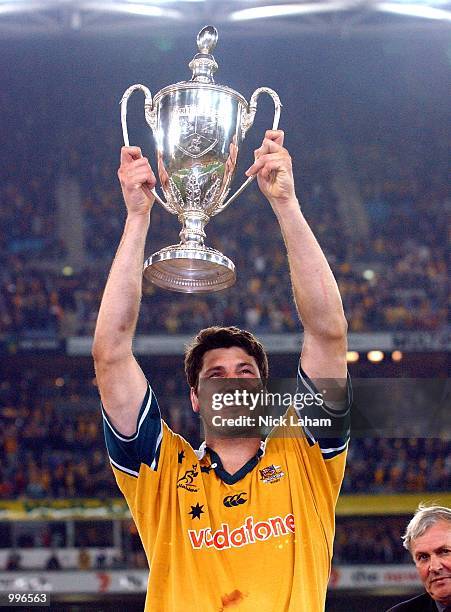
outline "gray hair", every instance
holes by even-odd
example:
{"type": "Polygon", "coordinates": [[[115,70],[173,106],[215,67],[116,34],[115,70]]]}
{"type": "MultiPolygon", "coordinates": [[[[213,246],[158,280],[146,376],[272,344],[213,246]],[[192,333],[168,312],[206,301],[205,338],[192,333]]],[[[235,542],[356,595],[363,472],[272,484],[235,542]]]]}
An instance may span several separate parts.
{"type": "Polygon", "coordinates": [[[449,522],[451,527],[451,509],[443,506],[428,506],[422,503],[421,502],[413,517],[407,526],[405,534],[402,537],[404,547],[411,553],[412,553],[411,547],[412,541],[423,535],[425,531],[440,521],[445,521],[449,522]]]}

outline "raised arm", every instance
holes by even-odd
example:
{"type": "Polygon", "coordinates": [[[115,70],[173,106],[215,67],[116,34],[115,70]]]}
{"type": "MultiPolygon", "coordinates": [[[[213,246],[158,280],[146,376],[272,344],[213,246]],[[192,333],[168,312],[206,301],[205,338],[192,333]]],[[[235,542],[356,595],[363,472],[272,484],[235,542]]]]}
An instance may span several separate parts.
{"type": "Polygon", "coordinates": [[[95,331],[92,353],[94,359],[97,381],[103,405],[113,426],[122,434],[129,436],[135,432],[137,424],[137,417],[147,389],[147,380],[132,353],[132,341],[137,322],[142,292],[142,273],[145,241],[150,221],[150,212],[155,199],[150,190],[155,186],[156,181],[147,159],[143,157],[138,147],[123,147],[121,151],[121,163],[118,174],[127,210],[127,217],[123,234],[112,265],[102,299],[95,331]]]}
{"type": "Polygon", "coordinates": [[[326,259],[321,249],[301,211],[295,192],[292,170],[291,159],[283,144],[284,135],[282,131],[267,131],[262,145],[256,152],[256,160],[246,173],[250,176],[256,174],[260,189],[269,201],[279,222],[284,240],[287,248],[294,298],[304,330],[304,341],[302,349],[301,362],[302,368],[311,379],[329,378],[346,379],[347,325],[337,284],[326,259]]]}

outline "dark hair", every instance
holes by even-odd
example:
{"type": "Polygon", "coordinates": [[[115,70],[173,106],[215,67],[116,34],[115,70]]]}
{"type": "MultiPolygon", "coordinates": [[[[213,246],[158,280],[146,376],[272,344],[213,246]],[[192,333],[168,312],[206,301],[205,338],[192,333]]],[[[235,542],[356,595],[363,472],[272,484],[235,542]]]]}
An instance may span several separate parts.
{"type": "Polygon", "coordinates": [[[262,381],[268,378],[268,361],[266,353],[262,345],[252,333],[233,326],[229,327],[213,326],[201,330],[186,348],[185,355],[185,372],[189,386],[193,388],[197,391],[199,376],[203,363],[203,357],[206,352],[213,349],[222,348],[229,348],[235,346],[240,347],[256,360],[262,381]]]}

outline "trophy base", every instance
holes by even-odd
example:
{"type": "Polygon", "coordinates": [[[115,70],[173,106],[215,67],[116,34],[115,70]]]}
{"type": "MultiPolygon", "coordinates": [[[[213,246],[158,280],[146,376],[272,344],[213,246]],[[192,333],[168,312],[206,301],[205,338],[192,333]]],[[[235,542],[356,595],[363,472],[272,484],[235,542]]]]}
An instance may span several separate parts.
{"type": "Polygon", "coordinates": [[[185,293],[208,293],[223,290],[233,285],[236,280],[235,266],[232,261],[217,250],[207,247],[195,249],[180,244],[167,247],[154,254],[144,262],[144,277],[159,287],[173,291],[185,293]]]}

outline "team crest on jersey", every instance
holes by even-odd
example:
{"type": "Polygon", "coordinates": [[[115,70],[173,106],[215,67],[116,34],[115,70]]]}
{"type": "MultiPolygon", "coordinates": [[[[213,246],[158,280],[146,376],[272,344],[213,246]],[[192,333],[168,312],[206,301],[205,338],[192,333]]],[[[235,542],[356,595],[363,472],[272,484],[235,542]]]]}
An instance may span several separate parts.
{"type": "Polygon", "coordinates": [[[191,469],[186,470],[185,474],[177,480],[177,488],[182,488],[190,492],[197,493],[199,490],[195,483],[194,484],[194,480],[198,475],[197,464],[193,464],[191,469]]]}
{"type": "Polygon", "coordinates": [[[261,481],[265,483],[271,483],[278,482],[281,478],[285,476],[285,473],[282,471],[281,466],[277,466],[273,464],[260,470],[261,481]]]}

